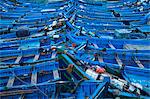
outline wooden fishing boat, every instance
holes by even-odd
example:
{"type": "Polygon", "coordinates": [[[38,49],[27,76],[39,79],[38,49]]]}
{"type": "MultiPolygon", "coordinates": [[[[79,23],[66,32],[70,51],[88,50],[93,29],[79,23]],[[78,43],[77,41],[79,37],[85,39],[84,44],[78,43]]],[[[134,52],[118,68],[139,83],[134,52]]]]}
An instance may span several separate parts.
{"type": "Polygon", "coordinates": [[[4,90],[16,88],[21,88],[22,86],[26,87],[24,86],[34,86],[34,85],[46,82],[49,80],[51,81],[56,80],[60,79],[59,78],[59,75],[57,70],[58,68],[58,63],[52,62],[46,62],[48,63],[44,62],[46,63],[35,64],[33,67],[29,65],[22,67],[22,66],[6,69],[4,69],[0,71],[1,73],[1,85],[0,89],[1,91],[4,90]],[[57,73],[57,75],[52,75],[56,73],[57,73]]]}
{"type": "MultiPolygon", "coordinates": [[[[121,82],[122,82],[122,85],[124,83],[127,87],[128,85],[125,83],[129,82],[130,83],[132,84],[130,85],[129,86],[135,86],[139,88],[141,90],[147,93],[148,96],[149,92],[149,88],[148,83],[149,83],[149,79],[148,75],[146,74],[149,72],[149,69],[144,69],[140,67],[136,67],[128,66],[124,65],[123,68],[120,68],[120,64],[116,65],[112,64],[114,63],[106,64],[109,62],[105,62],[101,64],[93,64],[92,62],[88,61],[87,57],[90,55],[88,53],[88,56],[86,55],[85,55],[86,57],[84,57],[82,58],[83,53],[78,57],[75,56],[78,54],[71,54],[67,51],[63,52],[68,56],[68,58],[70,57],[74,63],[73,66],[77,64],[79,65],[79,68],[85,71],[86,71],[86,74],[87,72],[89,76],[95,79],[97,79],[98,76],[99,78],[98,74],[90,73],[90,71],[87,71],[89,70],[85,68],[90,68],[91,71],[93,67],[94,68],[95,68],[97,73],[99,73],[97,70],[98,67],[96,66],[104,67],[106,70],[108,72],[117,75],[113,72],[119,71],[117,72],[122,72],[123,79],[124,78],[126,78],[124,79],[128,81],[126,82],[127,81],[123,81],[123,83],[122,80],[121,81],[120,83],[118,80],[115,84],[118,82],[119,85],[121,82]],[[135,71],[134,71],[136,68],[137,75],[134,74],[135,71]],[[144,75],[147,75],[147,76],[144,76],[144,78],[140,78],[144,75]],[[137,72],[138,70],[139,72],[137,72]],[[141,88],[142,86],[142,90],[141,88]],[[133,77],[130,77],[131,76],[133,77]],[[138,85],[139,84],[141,85],[138,85]]],[[[131,95],[129,94],[131,93],[126,93],[125,95],[124,93],[124,97],[126,95],[127,97],[131,97],[131,95]]],[[[111,78],[111,82],[112,81],[116,81],[116,79],[114,80],[114,78],[111,78]]],[[[137,97],[136,95],[134,96],[133,94],[132,98],[133,97],[137,97]]],[[[117,85],[112,85],[116,87],[117,87],[117,85]]],[[[129,88],[129,90],[133,91],[132,90],[131,88],[130,90],[130,87],[129,88]]],[[[100,75],[102,73],[104,72],[100,72],[100,75]]],[[[62,55],[65,57],[67,57],[67,56],[66,56],[62,55]]],[[[73,68],[72,72],[74,70],[73,68]]],[[[133,88],[134,91],[135,88],[133,88]]],[[[78,53],[77,51],[76,53],[78,53]]],[[[121,93],[123,93],[122,91],[121,93]]],[[[121,97],[121,94],[120,95],[121,97]]]]}
{"type": "Polygon", "coordinates": [[[52,22],[47,23],[49,24],[42,24],[43,26],[42,27],[38,27],[30,28],[24,27],[18,28],[18,29],[13,31],[12,29],[13,32],[9,33],[8,33],[1,35],[1,39],[6,40],[7,42],[8,39],[11,40],[19,38],[17,39],[21,38],[19,39],[23,38],[22,39],[26,37],[30,37],[28,38],[34,37],[38,37],[43,35],[44,37],[45,34],[48,35],[58,32],[59,34],[62,30],[63,32],[65,28],[66,30],[66,26],[65,23],[62,27],[58,25],[58,28],[56,25],[56,29],[54,26],[53,28],[52,22]],[[26,31],[26,35],[25,32],[23,36],[21,33],[22,31],[26,31]],[[49,25],[50,26],[45,26],[45,25],[49,25]]]}
{"type": "MultiPolygon", "coordinates": [[[[62,30],[66,27],[65,24],[66,19],[64,18],[60,18],[59,16],[56,18],[60,20],[56,21],[53,21],[56,19],[49,20],[45,22],[46,21],[40,22],[42,23],[38,23],[34,25],[32,24],[34,23],[13,23],[12,26],[14,26],[13,29],[9,28],[7,28],[1,31],[2,32],[0,33],[4,35],[1,35],[0,36],[2,39],[10,38],[14,38],[18,37],[17,34],[17,31],[20,31],[21,33],[21,29],[24,28],[23,29],[27,31],[31,34],[28,34],[28,36],[30,35],[34,35],[38,33],[38,32],[42,32],[42,31],[44,32],[45,28],[49,29],[48,28],[54,29],[52,31],[57,31],[62,30]],[[21,28],[18,28],[18,26],[21,27],[23,27],[21,28]],[[56,30],[54,30],[55,28],[56,26],[56,30]],[[61,29],[58,29],[59,28],[61,29]]],[[[67,21],[73,20],[72,18],[74,17],[69,17],[71,18],[67,21]]],[[[69,16],[69,12],[64,15],[69,16]]],[[[45,31],[48,35],[48,30],[46,31],[45,31]]],[[[18,35],[22,35],[20,34],[18,34],[18,35]]],[[[8,24],[7,26],[9,26],[8,24]]],[[[18,36],[20,37],[22,36],[18,36]]],[[[50,31],[52,30],[49,30],[50,31]]]]}
{"type": "Polygon", "coordinates": [[[144,50],[142,51],[147,50],[148,52],[149,48],[148,50],[149,43],[149,40],[141,39],[142,40],[134,39],[136,40],[120,39],[114,39],[100,38],[92,37],[92,38],[85,36],[76,36],[75,34],[79,33],[81,31],[76,30],[78,31],[74,31],[73,33],[68,33],[67,36],[68,39],[77,44],[86,43],[90,44],[91,45],[95,46],[95,48],[105,48],[107,51],[107,49],[120,50],[135,50],[137,51],[142,50],[140,51],[144,50]],[[141,48],[140,46],[144,46],[143,47],[145,46],[145,48],[141,48]]]}
{"type": "Polygon", "coordinates": [[[123,77],[128,81],[134,83],[138,83],[142,85],[144,87],[142,89],[148,93],[150,95],[149,89],[150,91],[150,85],[149,87],[150,83],[149,85],[150,81],[149,75],[150,71],[150,70],[145,68],[144,69],[131,67],[125,67],[122,72],[123,77]]]}
{"type": "Polygon", "coordinates": [[[13,89],[1,92],[0,91],[0,96],[2,99],[9,98],[21,98],[25,97],[30,98],[53,98],[55,93],[56,89],[55,83],[42,83],[40,84],[35,85],[37,86],[31,85],[33,86],[25,86],[24,88],[24,86],[17,88],[13,88],[13,89]]]}
{"type": "MultiPolygon", "coordinates": [[[[69,78],[70,76],[70,80],[71,79],[76,82],[76,81],[80,80],[82,81],[84,79],[88,79],[92,81],[94,81],[94,77],[93,79],[91,76],[84,72],[84,70],[83,70],[74,63],[72,59],[70,59],[67,55],[63,54],[62,54],[58,57],[61,57],[59,61],[60,65],[60,67],[62,70],[66,70],[68,72],[64,72],[61,74],[64,78],[67,74],[69,78]]],[[[108,85],[109,79],[108,77],[103,77],[105,78],[101,80],[102,82],[99,87],[100,88],[98,88],[94,91],[93,95],[89,96],[91,95],[86,94],[86,91],[82,92],[85,94],[80,95],[82,94],[78,95],[78,98],[81,97],[79,98],[83,97],[87,97],[92,98],[98,96],[96,97],[101,97],[101,98],[105,96],[106,92],[105,94],[108,85]],[[100,93],[97,93],[98,89],[100,93]],[[101,89],[101,93],[100,91],[101,89]]],[[[89,92],[88,90],[87,92],[89,92]]]]}
{"type": "MultiPolygon", "coordinates": [[[[33,10],[30,10],[34,8],[24,7],[19,7],[17,6],[14,10],[7,12],[1,12],[1,19],[4,19],[9,18],[9,19],[13,18],[17,20],[18,20],[18,17],[21,22],[23,21],[27,22],[31,22],[33,19],[35,22],[35,18],[34,20],[33,17],[31,20],[31,18],[27,20],[26,18],[28,17],[25,17],[29,15],[29,12],[31,13],[32,13],[34,12],[30,12],[31,11],[33,10]],[[13,13],[14,14],[9,14],[9,13],[13,13]],[[19,14],[16,14],[17,13],[19,14]]],[[[35,12],[37,9],[37,12],[44,13],[48,13],[49,11],[52,12],[60,12],[58,13],[64,12],[64,9],[66,11],[70,8],[71,4],[72,3],[68,0],[68,2],[61,2],[64,4],[56,4],[60,6],[56,6],[55,2],[53,6],[53,4],[46,5],[48,6],[43,5],[44,8],[42,8],[42,5],[40,9],[39,8],[35,9],[34,7],[35,12]],[[63,10],[61,11],[57,11],[58,9],[63,10]],[[50,9],[50,7],[52,8],[54,9],[50,9]]],[[[38,17],[40,19],[36,19],[37,20],[45,20],[43,18],[46,18],[45,16],[42,18],[38,17]]],[[[49,15],[49,17],[52,17],[52,15],[49,15]]]]}
{"type": "MultiPolygon", "coordinates": [[[[2,62],[6,63],[5,62],[10,64],[11,63],[20,63],[24,62],[22,63],[26,62],[24,63],[29,62],[33,62],[35,60],[42,60],[46,59],[55,58],[56,56],[56,51],[54,50],[53,52],[53,48],[55,49],[55,45],[54,48],[52,45],[48,45],[48,46],[39,47],[35,46],[31,47],[31,46],[26,49],[18,50],[5,50],[1,51],[1,62],[2,62]]],[[[34,45],[37,43],[33,43],[34,45]]],[[[39,45],[38,42],[37,45],[39,45]]],[[[25,46],[24,47],[25,49],[25,46]]]]}
{"type": "Polygon", "coordinates": [[[109,52],[110,51],[106,52],[102,52],[101,54],[101,52],[95,53],[97,52],[92,53],[92,51],[85,50],[88,51],[86,55],[86,52],[85,51],[75,52],[78,53],[74,55],[78,55],[75,57],[79,57],[76,59],[80,59],[78,60],[82,59],[86,61],[94,61],[101,62],[105,64],[106,63],[114,64],[118,64],[120,67],[125,66],[130,66],[144,68],[149,68],[149,58],[148,58],[150,55],[146,53],[145,54],[143,53],[133,54],[129,53],[123,54],[125,53],[117,53],[117,54],[109,52]]]}
{"type": "MultiPolygon", "coordinates": [[[[102,71],[101,72],[100,71],[98,72],[97,70],[99,67],[97,67],[98,66],[98,64],[97,65],[88,64],[88,61],[85,60],[85,61],[81,61],[85,59],[77,58],[72,56],[74,56],[65,51],[64,53],[65,53],[66,55],[62,54],[62,57],[65,58],[65,60],[69,60],[64,62],[66,65],[68,62],[71,63],[71,65],[67,65],[71,67],[68,67],[68,69],[70,68],[70,70],[67,71],[71,72],[74,75],[73,73],[75,73],[77,70],[76,69],[80,69],[80,71],[85,71],[85,75],[88,75],[89,77],[92,77],[93,79],[97,79],[98,80],[98,79],[101,79],[101,76],[104,76],[102,71]],[[78,68],[76,67],[78,63],[78,68]],[[96,72],[94,70],[96,69],[96,72]],[[87,69],[88,67],[89,69],[87,69]],[[68,55],[66,56],[66,55],[68,55]],[[73,68],[71,69],[71,68],[73,68]],[[94,68],[92,69],[92,68],[94,68]],[[100,74],[99,73],[100,72],[100,74]],[[95,73],[94,73],[95,72],[95,73]]],[[[116,77],[114,78],[114,76],[111,76],[111,74],[109,74],[110,77],[113,77],[113,78],[111,78],[111,80],[110,80],[112,83],[110,84],[110,86],[113,86],[120,89],[120,90],[122,90],[122,87],[123,87],[123,90],[127,91],[125,93],[122,91],[118,94],[118,96],[131,97],[133,98],[133,97],[139,97],[136,95],[136,92],[138,94],[138,93],[141,94],[141,97],[148,97],[148,96],[144,96],[144,95],[142,95],[143,93],[139,93],[140,90],[144,91],[144,92],[148,93],[148,91],[144,90],[144,88],[142,90],[140,86],[145,87],[143,84],[141,84],[141,83],[144,83],[144,81],[141,80],[140,78],[138,79],[141,82],[140,85],[136,85],[138,82],[135,81],[136,79],[134,81],[136,82],[132,82],[127,80],[127,82],[125,80],[122,80],[120,79],[120,80],[118,78],[116,79],[116,77]],[[127,90],[128,88],[126,89],[126,87],[125,86],[129,86],[129,90],[127,90]],[[117,85],[117,83],[120,84],[120,86],[122,86],[122,87],[119,87],[119,85],[117,85]],[[134,91],[134,89],[136,89],[137,88],[137,90],[139,90],[139,91],[134,91]],[[116,82],[116,83],[113,83],[113,82],[116,82]],[[126,83],[129,82],[129,84],[126,83]],[[121,84],[123,84],[123,86],[121,84]],[[130,92],[132,92],[132,94],[130,92]],[[133,93],[133,96],[132,96],[133,93]],[[133,87],[131,88],[131,87],[133,87]],[[118,81],[119,80],[119,81],[118,81]],[[117,81],[117,82],[116,82],[117,81]],[[118,87],[117,86],[118,86],[118,87]],[[120,88],[121,88],[121,89],[120,88]]],[[[113,66],[108,68],[110,68],[112,69],[112,71],[110,71],[112,73],[112,71],[114,71],[118,69],[118,71],[123,71],[121,69],[119,69],[121,67],[117,66],[117,68],[116,67],[115,68],[113,64],[109,66],[113,66]]],[[[132,67],[130,68],[130,66],[125,66],[125,68],[127,67],[127,68],[130,68],[131,69],[132,67]]],[[[105,66],[107,72],[107,69],[109,65],[105,66]]],[[[147,85],[146,88],[148,90],[149,88],[147,85]]],[[[137,67],[133,67],[137,69],[139,69],[137,67]]],[[[142,73],[139,72],[142,75],[144,71],[142,73]]],[[[105,75],[105,77],[108,77],[105,75]]],[[[145,81],[148,81],[148,80],[145,80],[145,81]]],[[[62,61],[60,63],[62,63],[62,61]]],[[[101,66],[100,64],[99,66],[101,66]]],[[[64,66],[64,65],[61,65],[64,66]]],[[[125,70],[125,69],[122,69],[125,70]]],[[[149,70],[149,69],[146,69],[149,70]]],[[[125,76],[123,75],[123,76],[125,76]]],[[[146,78],[148,78],[146,77],[146,78]]],[[[109,71],[108,71],[109,72],[109,71]]],[[[146,71],[145,71],[146,72],[146,71]]],[[[148,71],[147,71],[148,72],[148,71]]],[[[77,75],[76,75],[77,76],[77,75]]],[[[79,77],[78,77],[79,78],[79,77]]],[[[133,78],[134,79],[134,78],[133,78]]],[[[148,94],[147,95],[148,95],[148,94]]]]}
{"type": "Polygon", "coordinates": [[[25,87],[19,88],[14,88],[12,91],[8,90],[5,91],[0,94],[2,99],[9,98],[18,98],[22,97],[31,98],[47,98],[45,99],[52,98],[78,98],[89,97],[91,99],[97,97],[102,98],[106,93],[105,89],[107,89],[107,79],[103,81],[105,82],[97,81],[91,81],[93,80],[85,81],[80,81],[76,82],[68,81],[62,81],[50,82],[38,84],[35,86],[27,86],[26,89],[22,89],[25,87]],[[59,91],[59,92],[56,91],[60,90],[59,91]],[[101,92],[101,94],[98,93],[101,92]]]}
{"type": "Polygon", "coordinates": [[[109,89],[109,92],[113,94],[114,96],[124,98],[146,98],[144,99],[149,98],[149,96],[139,95],[135,95],[135,94],[122,91],[121,91],[117,89],[109,89]]]}

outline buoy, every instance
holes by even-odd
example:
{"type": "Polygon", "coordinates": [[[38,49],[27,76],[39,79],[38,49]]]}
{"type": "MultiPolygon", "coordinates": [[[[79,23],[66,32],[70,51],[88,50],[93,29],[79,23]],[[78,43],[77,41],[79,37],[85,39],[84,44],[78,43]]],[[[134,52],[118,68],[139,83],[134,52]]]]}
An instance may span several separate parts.
{"type": "Polygon", "coordinates": [[[105,71],[105,69],[100,67],[98,67],[97,69],[96,67],[96,72],[99,73],[104,73],[105,71]]]}
{"type": "Polygon", "coordinates": [[[56,50],[56,46],[51,46],[51,50],[55,51],[56,50]]]}
{"type": "Polygon", "coordinates": [[[43,28],[46,30],[48,30],[48,27],[43,28]]]}
{"type": "Polygon", "coordinates": [[[76,44],[74,43],[72,43],[72,47],[76,47],[76,44]]]}
{"type": "Polygon", "coordinates": [[[73,68],[73,64],[69,64],[68,67],[73,68]]]}
{"type": "Polygon", "coordinates": [[[73,64],[69,64],[67,69],[66,69],[70,74],[73,70],[73,64]]]}

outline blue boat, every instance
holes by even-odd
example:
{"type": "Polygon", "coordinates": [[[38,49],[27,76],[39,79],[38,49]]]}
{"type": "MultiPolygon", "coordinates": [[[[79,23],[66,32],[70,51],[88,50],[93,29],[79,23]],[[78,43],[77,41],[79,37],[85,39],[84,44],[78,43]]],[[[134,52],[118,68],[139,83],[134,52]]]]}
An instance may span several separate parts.
{"type": "MultiPolygon", "coordinates": [[[[142,70],[141,73],[139,70],[138,74],[139,75],[134,75],[133,73],[133,75],[134,77],[129,78],[128,75],[124,74],[124,73],[128,72],[130,73],[133,71],[127,70],[126,72],[126,68],[130,69],[135,68],[133,69],[140,70],[140,69],[141,68],[126,66],[122,69],[124,70],[121,69],[119,65],[113,65],[112,63],[108,64],[107,63],[107,62],[102,65],[103,64],[98,64],[98,63],[94,65],[94,63],[92,66],[92,63],[86,60],[88,59],[84,58],[78,58],[73,55],[72,55],[65,51],[66,55],[63,54],[62,56],[66,59],[64,60],[69,60],[64,62],[65,63],[70,62],[73,66],[71,71],[67,70],[72,73],[75,71],[78,71],[75,69],[78,69],[76,65],[77,63],[79,66],[79,68],[83,68],[81,69],[87,73],[84,74],[89,76],[89,78],[92,77],[94,79],[101,79],[101,75],[102,77],[103,75],[101,72],[100,74],[95,72],[95,69],[100,68],[96,66],[98,66],[106,68],[107,73],[108,72],[112,72],[110,73],[117,71],[122,72],[123,77],[127,80],[127,81],[114,77],[116,76],[111,75],[111,74],[106,76],[106,74],[105,73],[106,78],[108,76],[112,77],[111,78],[110,82],[111,80],[110,86],[116,87],[117,88],[122,91],[126,91],[126,93],[122,92],[121,91],[119,95],[118,93],[118,96],[130,97],[134,98],[132,97],[139,97],[135,95],[138,94],[142,96],[140,97],[149,97],[147,96],[143,96],[141,92],[143,91],[146,92],[148,96],[149,92],[148,93],[149,88],[148,84],[149,82],[148,75],[147,74],[149,71],[149,69],[141,69],[142,70]],[[147,77],[144,78],[146,79],[142,79],[141,80],[140,75],[145,75],[143,74],[147,75],[147,77]],[[110,68],[111,70],[111,71],[109,70],[110,68]],[[136,91],[133,90],[137,89],[136,90],[136,91]],[[72,62],[74,61],[75,63],[72,62]],[[69,58],[70,56],[70,60],[69,58]],[[91,70],[91,74],[90,72],[91,70]],[[147,73],[145,73],[146,71],[147,73]],[[140,91],[141,89],[142,91],[140,91]],[[87,69],[88,68],[90,69],[87,69]],[[129,79],[129,80],[126,79],[129,79]],[[145,83],[146,82],[148,83],[145,83]]],[[[132,76],[132,75],[132,74],[130,75],[131,76],[132,76]]],[[[62,66],[64,66],[63,64],[62,66]]]]}
{"type": "Polygon", "coordinates": [[[150,82],[149,75],[150,71],[149,67],[150,61],[150,35],[149,16],[150,2],[147,0],[72,0],[1,0],[0,5],[0,84],[0,99],[21,99],[25,98],[44,99],[88,99],[96,99],[129,98],[150,99],[150,82]]]}
{"type": "Polygon", "coordinates": [[[32,86],[36,86],[36,84],[38,84],[46,82],[56,80],[60,80],[59,75],[53,75],[53,72],[58,74],[58,63],[50,62],[46,62],[48,63],[42,63],[38,64],[33,67],[29,65],[28,66],[20,67],[22,66],[18,67],[17,67],[6,69],[1,70],[1,81],[2,81],[0,85],[1,85],[0,90],[0,91],[12,89],[16,88],[20,88],[28,86],[28,87],[32,86]]]}

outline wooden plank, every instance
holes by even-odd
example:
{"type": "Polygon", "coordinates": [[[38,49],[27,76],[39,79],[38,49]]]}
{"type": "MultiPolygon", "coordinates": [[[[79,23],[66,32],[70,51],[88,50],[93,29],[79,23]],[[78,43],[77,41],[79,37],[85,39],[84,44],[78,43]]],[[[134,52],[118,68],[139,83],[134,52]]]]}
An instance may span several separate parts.
{"type": "Polygon", "coordinates": [[[15,78],[16,77],[12,76],[11,77],[10,76],[7,84],[7,87],[12,87],[14,82],[15,78]]]}
{"type": "Polygon", "coordinates": [[[22,56],[18,56],[15,62],[15,63],[19,63],[20,59],[21,61],[22,56]]]}
{"type": "Polygon", "coordinates": [[[55,58],[56,56],[56,52],[52,52],[52,54],[51,58],[55,58]]]}
{"type": "Polygon", "coordinates": [[[21,99],[25,99],[25,98],[24,94],[20,94],[22,95],[18,98],[21,99]]]}
{"type": "Polygon", "coordinates": [[[117,49],[110,43],[108,44],[110,48],[115,49],[117,49]]]}
{"type": "Polygon", "coordinates": [[[29,90],[22,90],[10,91],[6,91],[0,92],[0,96],[6,96],[13,95],[22,94],[33,93],[34,91],[38,91],[38,89],[31,89],[29,90]]]}
{"type": "Polygon", "coordinates": [[[122,47],[124,47],[124,49],[135,50],[150,50],[150,46],[148,45],[138,45],[130,44],[126,44],[122,47]]]}
{"type": "Polygon", "coordinates": [[[53,70],[53,73],[54,79],[59,79],[60,78],[59,75],[58,70],[53,70]]]}
{"type": "Polygon", "coordinates": [[[83,49],[86,45],[85,43],[83,46],[78,49],[78,51],[83,49]]]}
{"type": "MultiPolygon", "coordinates": [[[[31,80],[31,84],[36,84],[37,82],[37,71],[33,71],[32,73],[31,80]]],[[[40,56],[40,54],[39,54],[35,55],[35,56],[33,60],[34,61],[38,60],[40,56]]]]}
{"type": "Polygon", "coordinates": [[[31,84],[36,84],[37,82],[37,71],[33,71],[32,73],[31,80],[31,84]]]}
{"type": "Polygon", "coordinates": [[[122,66],[124,64],[122,62],[118,56],[118,54],[115,58],[119,66],[122,66]]]}
{"type": "Polygon", "coordinates": [[[40,54],[37,55],[36,54],[33,60],[34,61],[38,60],[40,56],[40,54]]]}
{"type": "Polygon", "coordinates": [[[144,65],[136,58],[134,58],[135,63],[141,68],[144,68],[144,65]]]}
{"type": "Polygon", "coordinates": [[[98,56],[99,63],[100,62],[104,62],[103,58],[100,56],[98,56]]]}
{"type": "Polygon", "coordinates": [[[97,44],[93,44],[95,48],[99,48],[97,44]]]}
{"type": "Polygon", "coordinates": [[[0,58],[1,61],[6,61],[10,59],[14,59],[18,57],[13,56],[15,57],[12,57],[0,58]]]}

